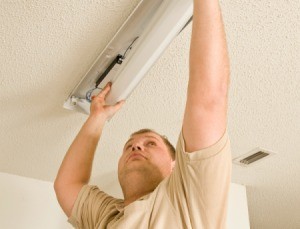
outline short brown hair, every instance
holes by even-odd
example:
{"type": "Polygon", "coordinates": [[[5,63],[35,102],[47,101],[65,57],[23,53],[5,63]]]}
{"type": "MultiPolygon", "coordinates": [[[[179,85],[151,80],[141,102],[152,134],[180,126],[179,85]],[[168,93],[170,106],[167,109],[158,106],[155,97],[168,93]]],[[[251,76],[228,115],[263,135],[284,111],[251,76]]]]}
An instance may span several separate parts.
{"type": "Polygon", "coordinates": [[[130,137],[133,137],[134,135],[146,133],[152,133],[156,134],[161,137],[161,138],[167,147],[173,160],[175,160],[175,149],[173,145],[169,142],[168,138],[164,135],[162,135],[151,129],[141,129],[131,134],[130,137]]]}

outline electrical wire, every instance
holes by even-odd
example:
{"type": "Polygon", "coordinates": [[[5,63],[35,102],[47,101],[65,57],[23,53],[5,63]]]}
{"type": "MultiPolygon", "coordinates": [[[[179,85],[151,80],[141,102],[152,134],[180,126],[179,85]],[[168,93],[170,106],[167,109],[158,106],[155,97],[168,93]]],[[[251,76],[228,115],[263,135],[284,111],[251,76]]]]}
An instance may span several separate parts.
{"type": "Polygon", "coordinates": [[[126,56],[127,51],[132,49],[132,46],[134,43],[139,37],[136,37],[127,49],[122,57],[123,60],[124,58],[125,60],[126,56]]]}
{"type": "Polygon", "coordinates": [[[91,99],[93,91],[97,89],[103,90],[103,88],[100,88],[96,87],[90,90],[86,93],[86,100],[91,103],[92,99],[91,99]]]}
{"type": "MultiPolygon", "coordinates": [[[[86,96],[86,100],[91,103],[92,99],[91,98],[93,91],[97,89],[103,90],[102,88],[98,88],[97,86],[93,88],[88,91],[87,90],[86,96]]],[[[126,50],[124,54],[124,56],[123,54],[121,58],[123,61],[126,57],[126,53],[129,52],[127,51],[132,49],[132,46],[139,37],[136,37],[130,45],[126,50]]]]}

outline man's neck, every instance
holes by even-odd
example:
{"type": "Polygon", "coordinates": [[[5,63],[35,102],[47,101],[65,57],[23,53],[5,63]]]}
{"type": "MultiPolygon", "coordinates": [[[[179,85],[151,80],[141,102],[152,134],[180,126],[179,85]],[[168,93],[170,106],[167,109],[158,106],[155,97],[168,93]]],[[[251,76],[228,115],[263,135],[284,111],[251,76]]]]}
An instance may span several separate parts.
{"type": "Polygon", "coordinates": [[[161,181],[161,179],[156,179],[153,177],[146,177],[141,174],[128,174],[126,179],[122,185],[122,188],[124,196],[124,205],[126,206],[137,200],[142,197],[154,191],[161,181]]]}

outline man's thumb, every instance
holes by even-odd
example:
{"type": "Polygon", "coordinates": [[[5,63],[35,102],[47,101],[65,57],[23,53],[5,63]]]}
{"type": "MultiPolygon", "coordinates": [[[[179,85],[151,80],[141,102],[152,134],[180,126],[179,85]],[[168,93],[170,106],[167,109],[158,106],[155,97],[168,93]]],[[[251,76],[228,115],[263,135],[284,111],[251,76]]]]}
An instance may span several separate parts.
{"type": "Polygon", "coordinates": [[[117,111],[125,104],[125,100],[120,100],[122,101],[117,102],[114,106],[115,111],[117,111]]]}

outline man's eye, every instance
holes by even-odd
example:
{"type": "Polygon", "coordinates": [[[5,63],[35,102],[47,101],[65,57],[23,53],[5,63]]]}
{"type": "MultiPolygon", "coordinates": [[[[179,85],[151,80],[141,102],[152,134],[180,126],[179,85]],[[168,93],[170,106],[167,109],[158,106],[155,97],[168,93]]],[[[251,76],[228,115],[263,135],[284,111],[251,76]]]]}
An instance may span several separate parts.
{"type": "Polygon", "coordinates": [[[155,144],[156,146],[155,142],[148,142],[148,145],[154,146],[155,144]]]}
{"type": "Polygon", "coordinates": [[[126,150],[132,146],[130,145],[129,144],[126,148],[126,150]]]}

